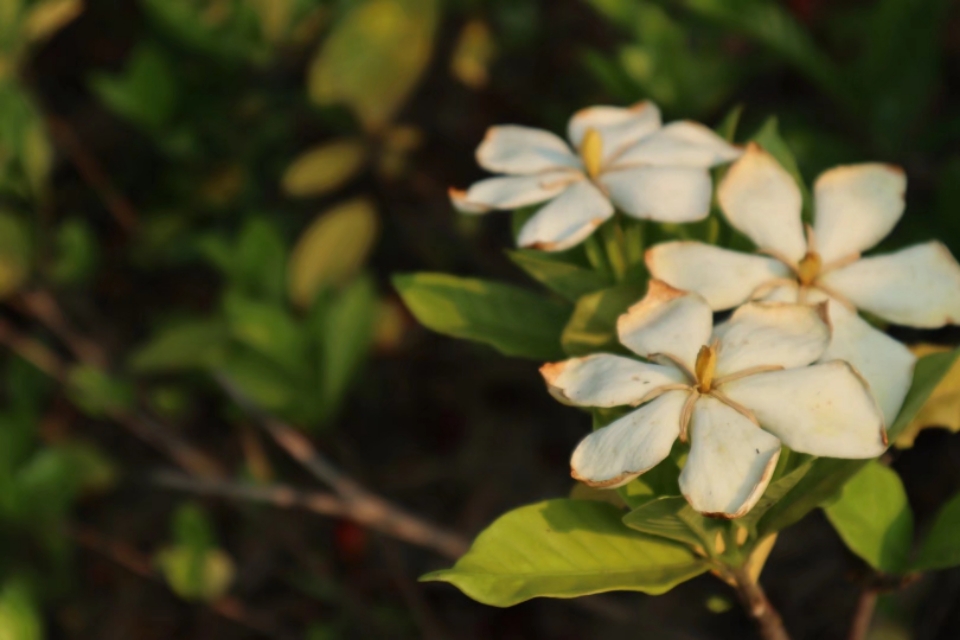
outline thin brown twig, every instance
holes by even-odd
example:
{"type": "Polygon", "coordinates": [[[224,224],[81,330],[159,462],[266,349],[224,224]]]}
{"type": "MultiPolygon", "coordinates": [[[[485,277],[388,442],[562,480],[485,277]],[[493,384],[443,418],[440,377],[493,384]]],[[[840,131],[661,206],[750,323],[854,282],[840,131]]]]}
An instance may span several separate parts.
{"type": "MultiPolygon", "coordinates": [[[[166,584],[165,580],[157,573],[150,558],[126,542],[110,539],[92,528],[80,526],[73,526],[68,533],[80,546],[103,556],[134,574],[145,579],[166,584]]],[[[215,601],[205,603],[208,608],[222,617],[265,636],[277,638],[287,637],[262,620],[254,617],[248,612],[242,601],[234,597],[226,596],[215,601]]]]}
{"type": "Polygon", "coordinates": [[[872,621],[878,597],[878,590],[870,588],[865,588],[861,593],[857,603],[848,637],[848,640],[863,640],[867,637],[872,621]]]}
{"type": "Polygon", "coordinates": [[[367,490],[340,470],[313,447],[307,438],[294,428],[262,412],[254,405],[227,379],[219,377],[219,381],[226,392],[235,402],[255,417],[277,444],[319,480],[331,487],[342,500],[350,507],[353,519],[361,523],[377,523],[377,530],[418,545],[431,548],[450,558],[459,558],[468,550],[469,544],[465,538],[418,517],[367,490]]]}
{"type": "Polygon", "coordinates": [[[21,293],[15,300],[26,313],[39,321],[51,331],[80,361],[100,367],[106,367],[108,362],[106,355],[99,345],[74,329],[67,320],[55,298],[47,291],[41,288],[21,293]]]}
{"type": "Polygon", "coordinates": [[[741,567],[733,570],[731,577],[744,607],[749,615],[755,621],[764,640],[791,640],[785,628],[779,614],[770,602],[758,582],[751,577],[745,568],[741,567]]]}
{"type": "Polygon", "coordinates": [[[125,231],[130,232],[136,227],[139,217],[134,206],[115,186],[106,172],[95,157],[87,151],[83,143],[66,120],[52,114],[47,114],[47,124],[52,137],[72,163],[82,178],[99,196],[110,214],[125,231]]]}
{"type": "MultiPolygon", "coordinates": [[[[214,460],[179,437],[171,430],[142,414],[119,410],[108,412],[109,417],[139,438],[168,456],[177,464],[188,472],[205,477],[225,475],[219,464],[214,460]]],[[[67,384],[69,367],[59,356],[43,343],[24,334],[6,319],[0,318],[0,343],[7,345],[13,352],[62,384],[67,384]]]]}

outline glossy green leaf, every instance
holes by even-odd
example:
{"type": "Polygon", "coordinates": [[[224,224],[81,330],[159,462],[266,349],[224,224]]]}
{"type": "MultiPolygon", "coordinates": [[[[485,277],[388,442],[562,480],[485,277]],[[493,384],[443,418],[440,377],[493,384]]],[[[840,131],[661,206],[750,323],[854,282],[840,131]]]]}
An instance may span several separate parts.
{"type": "Polygon", "coordinates": [[[603,502],[554,499],[518,508],[500,517],[477,537],[468,553],[459,560],[453,568],[427,574],[421,580],[450,582],[476,601],[495,606],[510,606],[535,597],[569,598],[615,590],[639,591],[658,595],[705,571],[708,567],[682,546],[655,539],[630,529],[620,521],[622,511],[603,502]]]}
{"type": "Polygon", "coordinates": [[[568,306],[512,286],[478,279],[464,278],[438,273],[417,273],[394,276],[393,283],[411,313],[426,327],[436,332],[455,337],[485,343],[508,355],[543,360],[561,359],[564,355],[560,343],[560,336],[570,312],[568,306]]]}
{"type": "Polygon", "coordinates": [[[578,300],[569,321],[565,327],[561,339],[564,350],[568,355],[575,356],[584,355],[600,351],[627,352],[619,341],[616,330],[617,319],[633,304],[639,301],[644,295],[644,287],[634,284],[622,284],[585,295],[578,300]]]}
{"type": "Polygon", "coordinates": [[[905,569],[912,542],[913,532],[913,517],[902,482],[894,471],[876,461],[871,461],[844,485],[838,499],[823,508],[827,517],[847,546],[875,569],[887,573],[899,573],[905,569]]]}
{"type": "Polygon", "coordinates": [[[531,276],[551,290],[575,303],[580,297],[612,285],[610,277],[591,268],[546,252],[521,249],[507,252],[509,258],[531,276]]]}
{"type": "Polygon", "coordinates": [[[943,569],[960,565],[960,493],[949,500],[939,511],[933,525],[924,539],[917,556],[910,568],[915,571],[926,571],[943,569]]]}
{"type": "Polygon", "coordinates": [[[356,138],[343,138],[319,145],[302,153],[293,160],[284,173],[282,180],[283,191],[291,196],[298,197],[319,196],[333,191],[344,185],[362,169],[367,159],[367,147],[363,140],[356,138]]]}
{"type": "MultiPolygon", "coordinates": [[[[843,485],[858,472],[868,461],[864,460],[845,460],[829,458],[819,458],[814,461],[810,470],[792,489],[763,516],[757,526],[760,537],[779,531],[793,524],[824,502],[837,495],[843,485]]],[[[907,426],[929,397],[938,383],[947,373],[960,353],[958,350],[925,356],[917,361],[912,384],[902,408],[893,426],[888,429],[888,436],[892,441],[907,426]]]]}
{"type": "Polygon", "coordinates": [[[438,0],[365,0],[354,7],[336,24],[311,63],[308,73],[308,90],[311,99],[318,105],[345,103],[351,107],[368,130],[377,130],[387,124],[402,105],[420,78],[432,54],[434,33],[438,17],[438,0]]]}
{"type": "Polygon", "coordinates": [[[147,373],[200,368],[206,368],[222,358],[229,332],[226,322],[216,320],[191,320],[166,327],[156,332],[148,342],[134,351],[128,363],[131,369],[140,373],[147,373]]]}
{"type": "Polygon", "coordinates": [[[319,217],[303,232],[290,257],[288,265],[288,289],[291,300],[298,306],[305,307],[310,305],[319,291],[326,287],[341,286],[354,276],[362,267],[372,249],[378,235],[379,223],[374,205],[366,198],[358,198],[337,206],[319,217]]]}

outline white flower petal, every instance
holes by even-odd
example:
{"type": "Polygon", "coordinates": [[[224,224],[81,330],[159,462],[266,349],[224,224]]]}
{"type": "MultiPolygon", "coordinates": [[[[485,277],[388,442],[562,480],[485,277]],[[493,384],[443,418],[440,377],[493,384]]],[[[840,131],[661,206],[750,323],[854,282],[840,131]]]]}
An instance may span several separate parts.
{"type": "Polygon", "coordinates": [[[881,409],[886,425],[892,425],[897,416],[912,382],[913,373],[916,357],[901,343],[873,327],[840,303],[832,300],[829,305],[829,315],[833,329],[832,341],[820,361],[844,360],[851,364],[867,382],[871,392],[881,409]]]}
{"type": "Polygon", "coordinates": [[[885,450],[883,414],[862,380],[846,362],[834,361],[801,368],[755,374],[721,385],[721,391],[734,401],[752,411],[762,427],[772,433],[793,450],[814,455],[842,458],[866,458],[878,456],[885,450]]]}
{"type": "Polygon", "coordinates": [[[752,142],[742,157],[732,165],[717,190],[717,197],[721,207],[731,224],[750,238],[760,249],[772,252],[795,264],[806,254],[806,245],[801,219],[802,196],[796,182],[774,157],[752,142]]]}
{"type": "Polygon", "coordinates": [[[772,280],[789,277],[791,273],[788,267],[777,260],[765,256],[745,254],[698,242],[686,241],[659,243],[646,252],[645,260],[652,277],[662,280],[676,288],[695,292],[704,297],[713,310],[722,310],[732,308],[748,300],[757,287],[772,280]]]}
{"type": "Polygon", "coordinates": [[[828,263],[863,251],[872,247],[889,234],[903,213],[906,178],[903,170],[898,167],[876,163],[866,163],[836,167],[820,175],[814,186],[815,208],[815,248],[824,262],[828,263]]]}
{"type": "Polygon", "coordinates": [[[585,179],[582,175],[570,170],[549,172],[530,176],[512,176],[488,178],[475,183],[466,191],[454,189],[449,189],[449,195],[454,206],[462,213],[484,213],[496,209],[512,209],[539,203],[557,196],[576,182],[585,179]]]}
{"type": "Polygon", "coordinates": [[[694,408],[690,427],[691,449],[679,479],[681,492],[696,511],[715,517],[736,518],[745,515],[762,495],[771,478],[779,456],[781,445],[779,440],[761,429],[744,415],[710,396],[698,399],[694,408]]]}
{"type": "Polygon", "coordinates": [[[664,385],[687,382],[684,376],[674,367],[641,362],[635,359],[608,354],[595,354],[580,358],[575,358],[555,363],[545,364],[540,370],[552,395],[565,404],[593,407],[612,407],[635,404],[655,389],[664,385]]]}
{"type": "Polygon", "coordinates": [[[678,290],[659,280],[651,280],[645,297],[620,316],[617,323],[618,336],[622,344],[641,356],[647,357],[658,354],[666,354],[676,359],[693,372],[699,348],[708,343],[712,326],[712,312],[704,299],[696,294],[678,290]]]}
{"type": "Polygon", "coordinates": [[[614,487],[622,485],[655,466],[669,455],[674,442],[679,435],[681,410],[690,392],[684,391],[670,391],[621,418],[589,435],[580,442],[571,456],[571,476],[593,487],[614,487]]]}
{"type": "Polygon", "coordinates": [[[602,137],[602,155],[605,160],[619,154],[630,145],[658,130],[662,124],[659,110],[653,102],[644,101],[627,108],[607,106],[596,106],[583,109],[574,114],[568,123],[568,137],[575,148],[579,149],[587,129],[595,129],[602,137]]]}
{"type": "Polygon", "coordinates": [[[756,367],[767,366],[779,366],[785,368],[801,367],[816,361],[825,352],[830,340],[830,329],[826,316],[826,307],[780,303],[749,303],[738,308],[728,320],[714,329],[714,338],[719,340],[716,368],[716,377],[722,377],[756,367]]]}
{"type": "Polygon", "coordinates": [[[736,159],[742,154],[742,150],[730,144],[710,129],[701,124],[689,121],[679,121],[667,125],[630,147],[611,162],[616,168],[635,165],[675,166],[707,168],[736,159]]]}
{"type": "Polygon", "coordinates": [[[560,251],[576,245],[592,234],[595,229],[614,214],[614,209],[608,199],[589,181],[583,180],[568,187],[564,192],[542,208],[524,224],[518,235],[518,246],[526,248],[532,248],[548,251],[560,251]]]}
{"type": "Polygon", "coordinates": [[[704,219],[709,213],[712,183],[707,169],[683,167],[656,167],[648,166],[604,172],[598,177],[615,205],[625,213],[636,218],[675,223],[693,222],[704,219]]]}
{"type": "Polygon", "coordinates": [[[562,168],[582,169],[579,159],[562,138],[548,131],[519,125],[500,125],[490,127],[476,152],[476,158],[480,166],[492,172],[522,175],[532,174],[562,168]]]}
{"type": "Polygon", "coordinates": [[[933,328],[960,323],[960,266],[944,245],[938,242],[929,242],[904,249],[894,253],[862,259],[848,266],[826,273],[821,279],[825,286],[850,300],[854,305],[894,323],[923,328],[933,328]]]}

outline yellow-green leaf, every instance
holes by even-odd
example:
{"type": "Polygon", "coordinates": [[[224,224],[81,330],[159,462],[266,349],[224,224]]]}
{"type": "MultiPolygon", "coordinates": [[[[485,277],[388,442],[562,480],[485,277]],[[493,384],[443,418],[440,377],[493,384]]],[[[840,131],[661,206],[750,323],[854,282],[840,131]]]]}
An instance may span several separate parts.
{"type": "Polygon", "coordinates": [[[157,556],[157,563],[173,591],[183,598],[190,600],[214,601],[224,595],[233,581],[235,573],[235,566],[230,556],[220,549],[214,548],[203,551],[194,550],[186,546],[178,546],[162,550],[157,556]]]}
{"type": "Polygon", "coordinates": [[[359,138],[344,138],[314,147],[295,158],[285,172],[282,181],[283,191],[289,195],[297,197],[317,196],[333,191],[342,186],[357,174],[363,167],[367,158],[367,147],[359,138]]]}
{"type": "Polygon", "coordinates": [[[31,265],[32,248],[30,239],[24,222],[18,217],[10,213],[0,211],[0,299],[17,291],[29,274],[31,265]]]}
{"type": "Polygon", "coordinates": [[[83,0],[44,0],[33,6],[27,11],[22,28],[26,40],[31,43],[43,40],[53,35],[67,24],[77,18],[84,10],[83,0]]]}
{"type": "Polygon", "coordinates": [[[430,59],[438,13],[437,0],[367,0],[350,11],[338,22],[313,59],[308,72],[308,90],[311,99],[318,105],[345,103],[353,109],[367,130],[377,130],[389,122],[415,86],[430,59]]]}
{"type": "Polygon", "coordinates": [[[659,540],[630,529],[621,522],[622,511],[609,504],[588,500],[554,499],[518,508],[503,515],[478,536],[468,553],[459,560],[453,568],[427,574],[421,580],[450,582],[476,601],[495,606],[510,606],[535,597],[569,598],[615,590],[632,591],[659,594],[707,570],[707,565],[682,546],[659,540]]]}
{"type": "Polygon", "coordinates": [[[379,223],[374,205],[367,198],[358,198],[339,205],[319,217],[304,231],[293,250],[288,265],[288,289],[291,300],[299,306],[309,306],[318,292],[326,286],[339,286],[353,277],[363,265],[375,242],[378,233],[379,223]]]}
{"type": "MultiPolygon", "coordinates": [[[[897,448],[911,448],[916,438],[924,428],[941,427],[953,432],[960,432],[960,361],[957,361],[935,387],[932,393],[915,417],[893,443],[897,448]]],[[[911,347],[911,351],[918,357],[949,351],[949,347],[927,344],[921,344],[911,347]]]]}

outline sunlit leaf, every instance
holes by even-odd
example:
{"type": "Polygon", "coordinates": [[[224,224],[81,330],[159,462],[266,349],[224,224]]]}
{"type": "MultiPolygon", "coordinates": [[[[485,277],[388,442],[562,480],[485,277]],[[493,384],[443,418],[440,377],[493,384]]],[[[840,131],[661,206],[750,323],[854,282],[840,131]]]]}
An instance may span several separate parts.
{"type": "Polygon", "coordinates": [[[626,352],[624,347],[620,344],[616,330],[616,322],[620,315],[643,297],[644,291],[643,286],[632,284],[622,284],[585,295],[578,300],[573,313],[563,331],[562,340],[563,348],[568,355],[579,356],[599,351],[626,352]]]}
{"type": "Polygon", "coordinates": [[[506,355],[525,357],[540,360],[558,359],[563,357],[559,338],[569,315],[569,308],[565,305],[512,286],[478,279],[464,278],[435,273],[418,273],[393,276],[394,285],[412,314],[426,327],[443,334],[488,344],[506,355]]]}
{"type": "MultiPolygon", "coordinates": [[[[960,432],[960,362],[955,362],[948,372],[935,387],[929,398],[906,428],[899,434],[894,443],[897,448],[910,448],[922,429],[933,427],[944,428],[952,432],[960,432]]],[[[936,345],[921,344],[911,347],[911,351],[919,357],[935,353],[948,352],[949,348],[936,345]]]]}
{"type": "Polygon", "coordinates": [[[664,538],[702,549],[712,549],[717,532],[725,526],[724,522],[706,518],[695,512],[683,496],[662,496],[647,502],[624,516],[622,521],[631,528],[644,533],[664,538]]]}
{"type": "Polygon", "coordinates": [[[427,574],[421,580],[449,582],[477,601],[494,606],[508,606],[536,597],[568,598],[614,590],[635,591],[658,594],[705,571],[708,566],[683,547],[653,538],[632,530],[620,521],[621,511],[611,505],[593,501],[556,499],[518,508],[500,517],[477,537],[468,553],[459,560],[453,568],[427,574]]]}
{"type": "Polygon", "coordinates": [[[182,598],[189,600],[213,601],[225,595],[233,581],[236,571],[234,563],[230,556],[221,549],[210,549],[200,553],[185,547],[173,547],[161,551],[156,557],[156,561],[172,590],[182,598]]]}
{"type": "Polygon", "coordinates": [[[609,274],[596,271],[588,267],[545,252],[521,249],[507,252],[508,257],[532,277],[553,291],[574,302],[583,296],[612,285],[609,274]]]}
{"type": "Polygon", "coordinates": [[[496,46],[489,28],[486,23],[480,20],[474,19],[466,23],[461,31],[450,62],[451,73],[464,84],[474,89],[478,89],[486,85],[489,79],[488,69],[496,53],[496,46]]]}
{"type": "Polygon", "coordinates": [[[303,233],[294,248],[288,264],[288,288],[290,299],[297,305],[303,307],[309,306],[319,291],[326,287],[342,285],[355,275],[363,265],[377,238],[379,224],[375,208],[369,200],[361,198],[341,204],[318,217],[303,233]]]}
{"type": "Polygon", "coordinates": [[[913,518],[902,483],[895,471],[873,460],[864,466],[852,479],[845,484],[838,499],[824,507],[827,517],[847,546],[875,569],[887,573],[899,573],[905,569],[912,542],[913,530],[913,518]]]}
{"type": "Polygon", "coordinates": [[[27,586],[26,582],[18,579],[11,579],[6,582],[0,592],[0,640],[44,640],[43,621],[39,607],[32,592],[27,586]]]}
{"type": "Polygon", "coordinates": [[[224,321],[203,319],[183,322],[159,329],[147,343],[137,349],[130,358],[129,363],[132,370],[141,373],[181,370],[195,368],[205,368],[214,364],[218,359],[222,358],[229,332],[224,321]]]}
{"type": "Polygon", "coordinates": [[[84,4],[82,0],[43,0],[30,7],[26,13],[22,27],[25,38],[30,42],[38,42],[48,38],[79,16],[84,11],[84,4]]]}
{"type": "Polygon", "coordinates": [[[931,529],[924,539],[917,557],[911,566],[912,570],[921,571],[937,570],[960,565],[960,495],[955,495],[940,510],[931,529]]]}
{"type": "Polygon", "coordinates": [[[336,24],[311,63],[308,73],[308,88],[311,99],[319,105],[344,103],[352,107],[367,130],[377,130],[389,122],[413,89],[429,61],[432,52],[434,32],[438,16],[437,0],[366,0],[353,8],[336,24]]]}
{"type": "Polygon", "coordinates": [[[295,158],[287,169],[282,179],[283,190],[289,195],[297,197],[318,196],[336,190],[356,175],[363,167],[367,158],[367,148],[363,140],[356,138],[343,138],[314,147],[295,158]]]}

